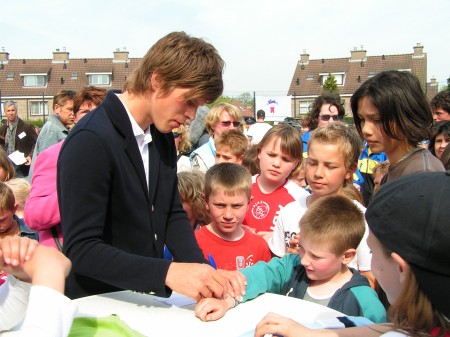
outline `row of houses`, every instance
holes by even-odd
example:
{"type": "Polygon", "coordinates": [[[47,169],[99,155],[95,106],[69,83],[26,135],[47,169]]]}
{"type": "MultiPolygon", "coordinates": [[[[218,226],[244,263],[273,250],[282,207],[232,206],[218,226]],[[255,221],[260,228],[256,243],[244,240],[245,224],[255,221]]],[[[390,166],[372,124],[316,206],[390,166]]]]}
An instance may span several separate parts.
{"type": "MultiPolygon", "coordinates": [[[[125,48],[114,50],[112,58],[84,58],[70,59],[69,52],[64,49],[53,51],[53,59],[14,59],[9,57],[9,53],[3,49],[0,53],[0,101],[11,100],[17,101],[19,116],[24,120],[45,119],[48,114],[52,114],[53,97],[60,89],[67,89],[76,91],[87,85],[94,85],[116,90],[121,90],[127,78],[140,62],[141,58],[129,58],[129,53],[125,48]]],[[[292,106],[291,113],[293,117],[304,115],[307,111],[314,98],[321,94],[323,83],[330,74],[336,78],[340,94],[345,104],[346,111],[350,111],[349,100],[355,90],[367,79],[384,70],[399,70],[412,72],[418,77],[425,93],[431,99],[438,91],[437,79],[433,79],[427,84],[427,55],[420,44],[416,44],[410,54],[368,56],[366,49],[355,49],[350,52],[350,57],[327,59],[310,59],[308,54],[304,51],[297,63],[287,95],[292,97],[292,106]]],[[[3,105],[0,114],[3,113],[3,105]]]]}

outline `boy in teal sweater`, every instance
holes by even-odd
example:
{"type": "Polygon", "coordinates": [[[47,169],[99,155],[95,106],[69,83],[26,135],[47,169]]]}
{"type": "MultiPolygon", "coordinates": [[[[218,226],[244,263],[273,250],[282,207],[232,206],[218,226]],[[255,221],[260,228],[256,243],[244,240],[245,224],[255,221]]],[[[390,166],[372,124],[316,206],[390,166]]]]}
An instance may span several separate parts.
{"type": "MultiPolygon", "coordinates": [[[[287,254],[282,258],[273,258],[269,263],[261,262],[240,271],[247,279],[246,295],[242,298],[244,302],[266,292],[274,293],[294,297],[321,304],[350,316],[363,316],[376,323],[386,322],[386,313],[374,290],[370,288],[369,281],[357,271],[347,266],[356,254],[356,248],[364,235],[365,227],[363,214],[351,200],[343,196],[335,195],[322,198],[309,207],[307,211],[300,221],[301,233],[299,243],[299,254],[287,254]]],[[[238,303],[232,298],[225,299],[203,299],[197,303],[195,310],[196,316],[205,321],[217,320],[225,315],[226,311],[234,307],[238,303]]]]}

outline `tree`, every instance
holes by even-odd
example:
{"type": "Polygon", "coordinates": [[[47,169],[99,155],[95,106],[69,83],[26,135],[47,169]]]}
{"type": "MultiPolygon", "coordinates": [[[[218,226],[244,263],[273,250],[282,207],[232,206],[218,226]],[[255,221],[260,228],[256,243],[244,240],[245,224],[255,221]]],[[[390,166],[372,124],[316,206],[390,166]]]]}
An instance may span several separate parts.
{"type": "Polygon", "coordinates": [[[232,104],[233,100],[233,98],[226,96],[221,95],[217,100],[210,104],[207,104],[207,106],[211,108],[211,107],[223,102],[227,103],[232,104]]]}
{"type": "Polygon", "coordinates": [[[234,98],[238,101],[241,102],[244,107],[246,107],[253,106],[254,104],[253,94],[252,96],[249,92],[245,92],[234,98]]]}
{"type": "Polygon", "coordinates": [[[328,75],[322,87],[323,91],[323,92],[327,92],[339,94],[339,91],[336,79],[333,74],[328,74],[328,75]]]}

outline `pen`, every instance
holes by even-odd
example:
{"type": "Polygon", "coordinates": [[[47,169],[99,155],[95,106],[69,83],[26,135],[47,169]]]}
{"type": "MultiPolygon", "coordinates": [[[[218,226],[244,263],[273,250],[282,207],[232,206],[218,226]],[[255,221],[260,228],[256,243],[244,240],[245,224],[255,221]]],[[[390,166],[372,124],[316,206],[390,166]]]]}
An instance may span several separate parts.
{"type": "Polygon", "coordinates": [[[214,259],[211,254],[208,254],[208,259],[211,266],[215,269],[217,269],[216,263],[215,263],[214,259]]]}

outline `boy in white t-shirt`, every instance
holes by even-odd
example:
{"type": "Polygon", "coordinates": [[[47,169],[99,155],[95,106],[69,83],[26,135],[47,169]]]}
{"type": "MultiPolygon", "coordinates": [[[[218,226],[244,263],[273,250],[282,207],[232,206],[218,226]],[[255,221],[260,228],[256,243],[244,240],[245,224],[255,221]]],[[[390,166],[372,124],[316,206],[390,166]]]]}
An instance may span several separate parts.
{"type": "MultiPolygon", "coordinates": [[[[272,238],[269,241],[269,246],[273,254],[282,257],[289,249],[298,250],[295,244],[299,239],[294,237],[299,233],[299,221],[310,205],[322,197],[332,195],[343,195],[344,185],[350,183],[357,164],[360,148],[360,141],[356,131],[342,123],[337,123],[331,123],[312,132],[308,144],[308,157],[306,161],[306,179],[312,193],[288,204],[280,211],[272,238]],[[295,243],[290,247],[289,242],[295,243]]],[[[349,266],[356,268],[370,280],[372,286],[374,280],[371,271],[371,254],[366,242],[368,232],[366,223],[366,232],[358,248],[356,257],[349,266]]],[[[353,201],[364,213],[365,209],[359,202],[353,201]]]]}

